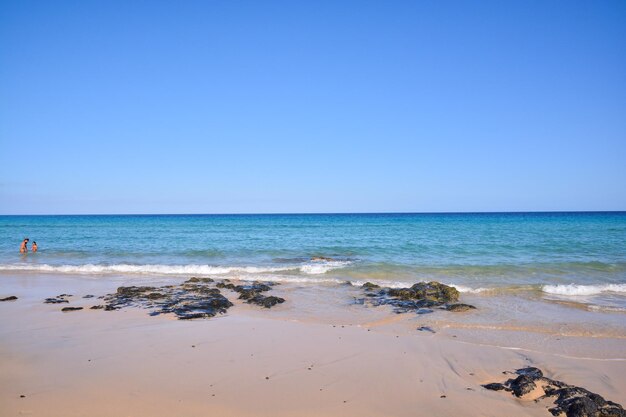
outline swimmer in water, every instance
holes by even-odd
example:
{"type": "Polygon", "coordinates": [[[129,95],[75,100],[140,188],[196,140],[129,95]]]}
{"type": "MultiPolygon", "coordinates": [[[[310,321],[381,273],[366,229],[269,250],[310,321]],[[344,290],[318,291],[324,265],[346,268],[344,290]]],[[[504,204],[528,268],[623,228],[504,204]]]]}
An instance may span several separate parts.
{"type": "Polygon", "coordinates": [[[38,248],[37,245],[38,244],[34,241],[31,248],[32,252],[37,252],[38,248]]]}
{"type": "Polygon", "coordinates": [[[27,239],[26,237],[21,244],[20,249],[20,253],[27,253],[28,250],[27,245],[29,241],[28,237],[27,239]]]}

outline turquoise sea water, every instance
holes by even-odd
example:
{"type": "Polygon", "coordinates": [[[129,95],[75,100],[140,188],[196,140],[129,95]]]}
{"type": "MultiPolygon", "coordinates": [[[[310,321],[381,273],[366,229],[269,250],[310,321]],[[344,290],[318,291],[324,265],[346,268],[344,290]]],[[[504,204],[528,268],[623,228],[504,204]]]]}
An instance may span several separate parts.
{"type": "Polygon", "coordinates": [[[548,296],[579,298],[618,308],[626,307],[626,212],[599,213],[379,214],[238,215],[58,216],[0,216],[0,274],[69,273],[100,277],[110,274],[179,276],[196,275],[305,282],[380,281],[387,285],[399,285],[432,279],[455,285],[463,291],[479,291],[527,289],[540,291],[548,296]],[[24,236],[36,241],[40,249],[38,253],[18,254],[19,245],[24,236]]]}

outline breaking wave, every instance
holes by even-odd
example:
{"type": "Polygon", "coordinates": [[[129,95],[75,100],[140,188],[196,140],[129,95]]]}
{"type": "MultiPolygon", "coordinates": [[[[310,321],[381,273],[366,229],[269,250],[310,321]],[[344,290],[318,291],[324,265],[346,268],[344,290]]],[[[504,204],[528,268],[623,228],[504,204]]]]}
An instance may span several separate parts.
{"type": "Polygon", "coordinates": [[[40,264],[34,265],[6,264],[0,265],[0,271],[16,271],[79,274],[149,274],[172,275],[220,275],[236,273],[247,274],[256,274],[286,272],[290,271],[313,275],[323,274],[329,271],[345,267],[352,263],[348,261],[313,261],[302,265],[296,265],[275,267],[255,266],[217,266],[193,264],[187,265],[174,265],[152,264],[135,265],[131,264],[113,264],[109,265],[95,264],[71,265],[58,265],[40,264]]]}
{"type": "Polygon", "coordinates": [[[572,296],[583,296],[594,295],[607,292],[626,293],[626,284],[614,284],[592,285],[587,285],[570,284],[566,285],[545,285],[542,287],[542,291],[549,294],[572,296]]]}

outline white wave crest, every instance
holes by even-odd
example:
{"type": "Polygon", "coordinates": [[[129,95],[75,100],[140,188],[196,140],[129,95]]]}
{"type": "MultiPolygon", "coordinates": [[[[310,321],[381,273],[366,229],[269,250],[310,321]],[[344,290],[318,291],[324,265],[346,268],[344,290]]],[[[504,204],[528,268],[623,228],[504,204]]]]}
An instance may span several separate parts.
{"type": "Polygon", "coordinates": [[[464,293],[472,293],[474,294],[489,291],[489,289],[480,287],[481,288],[472,288],[456,284],[447,284],[457,289],[459,292],[464,293]]]}
{"type": "Polygon", "coordinates": [[[606,292],[611,292],[626,293],[626,284],[615,284],[593,285],[585,285],[569,284],[567,285],[545,285],[542,287],[542,291],[549,294],[572,296],[577,296],[594,295],[606,292]]]}
{"type": "Polygon", "coordinates": [[[302,273],[314,275],[323,274],[331,270],[342,268],[347,266],[352,263],[349,261],[313,261],[301,266],[299,269],[302,273]]]}
{"type": "Polygon", "coordinates": [[[323,262],[313,262],[303,265],[287,265],[279,267],[233,266],[222,266],[200,265],[196,264],[182,265],[142,264],[144,265],[120,264],[105,265],[97,264],[69,265],[59,265],[39,264],[33,265],[11,264],[0,264],[0,271],[12,271],[62,273],[75,274],[149,274],[172,275],[221,275],[234,273],[255,274],[272,273],[288,271],[299,271],[306,274],[323,274],[331,270],[347,266],[351,263],[347,261],[325,261],[323,262]]]}

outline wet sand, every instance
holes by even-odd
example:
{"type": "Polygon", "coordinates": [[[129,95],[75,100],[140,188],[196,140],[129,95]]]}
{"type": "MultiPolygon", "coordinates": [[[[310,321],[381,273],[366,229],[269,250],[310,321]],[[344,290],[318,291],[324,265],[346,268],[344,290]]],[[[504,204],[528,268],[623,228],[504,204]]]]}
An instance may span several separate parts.
{"type": "Polygon", "coordinates": [[[62,313],[62,306],[94,306],[98,299],[83,299],[84,294],[102,295],[114,291],[120,285],[138,282],[136,278],[117,277],[91,280],[80,276],[4,276],[0,276],[0,298],[15,294],[19,300],[0,303],[0,416],[207,416],[413,416],[417,415],[458,416],[551,416],[547,409],[551,402],[520,400],[507,393],[485,390],[480,384],[503,381],[510,376],[501,373],[526,366],[540,367],[547,376],[586,388],[618,403],[626,404],[626,340],[618,333],[586,334],[549,331],[527,331],[521,316],[513,326],[494,326],[478,319],[492,307],[472,298],[479,312],[453,316],[448,312],[437,312],[421,318],[413,314],[396,315],[389,309],[350,305],[350,297],[332,288],[317,290],[306,287],[278,286],[274,292],[288,301],[269,310],[237,302],[234,293],[224,292],[235,304],[226,315],[204,320],[180,321],[168,316],[149,317],[146,310],[130,308],[117,311],[85,310],[62,313]],[[43,299],[63,293],[74,294],[69,304],[43,304],[43,299]],[[310,302],[311,291],[328,291],[328,304],[310,302]],[[431,325],[436,333],[415,330],[422,325],[431,325]]]}

